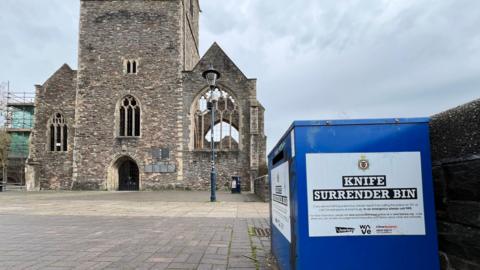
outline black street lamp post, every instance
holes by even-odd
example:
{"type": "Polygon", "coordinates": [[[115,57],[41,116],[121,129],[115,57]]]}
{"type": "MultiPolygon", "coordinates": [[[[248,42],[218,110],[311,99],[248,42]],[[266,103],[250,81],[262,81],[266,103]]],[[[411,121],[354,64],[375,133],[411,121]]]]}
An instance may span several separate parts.
{"type": "Polygon", "coordinates": [[[204,71],[202,75],[207,82],[210,88],[210,94],[209,107],[211,111],[211,125],[210,129],[211,133],[211,192],[210,201],[215,203],[216,199],[216,178],[217,174],[215,166],[215,146],[214,137],[215,115],[215,103],[217,102],[218,96],[216,96],[216,88],[217,88],[216,84],[217,80],[221,77],[221,74],[211,66],[208,70],[204,71]]]}

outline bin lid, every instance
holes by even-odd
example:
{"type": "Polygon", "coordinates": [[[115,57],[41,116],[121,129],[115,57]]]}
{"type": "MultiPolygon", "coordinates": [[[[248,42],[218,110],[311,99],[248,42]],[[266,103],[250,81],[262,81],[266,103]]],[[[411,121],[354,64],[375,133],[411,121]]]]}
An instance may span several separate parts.
{"type": "Polygon", "coordinates": [[[422,117],[420,118],[391,118],[369,119],[358,119],[336,120],[312,120],[298,121],[294,121],[291,127],[304,126],[328,126],[351,125],[367,125],[390,124],[402,124],[425,123],[429,123],[430,118],[426,117],[422,117]]]}
{"type": "Polygon", "coordinates": [[[275,146],[272,151],[269,155],[269,157],[272,153],[291,131],[293,129],[296,127],[321,126],[328,126],[367,125],[380,125],[403,124],[411,124],[430,123],[430,117],[417,117],[415,118],[389,118],[355,119],[331,120],[306,120],[294,121],[287,130],[275,146]]]}

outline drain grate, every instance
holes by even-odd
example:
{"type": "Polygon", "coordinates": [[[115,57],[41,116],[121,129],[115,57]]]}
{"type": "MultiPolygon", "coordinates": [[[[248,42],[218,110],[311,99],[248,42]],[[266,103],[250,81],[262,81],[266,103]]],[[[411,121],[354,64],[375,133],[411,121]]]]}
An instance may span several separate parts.
{"type": "Polygon", "coordinates": [[[270,237],[271,233],[269,228],[263,228],[253,227],[253,231],[255,236],[260,237],[270,237]]]}

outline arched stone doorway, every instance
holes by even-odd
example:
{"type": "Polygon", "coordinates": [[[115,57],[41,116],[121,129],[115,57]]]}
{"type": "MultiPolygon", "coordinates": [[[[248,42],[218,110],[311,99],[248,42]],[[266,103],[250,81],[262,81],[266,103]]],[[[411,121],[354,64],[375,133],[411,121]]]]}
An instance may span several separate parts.
{"type": "Polygon", "coordinates": [[[138,191],[139,189],[139,169],[136,163],[132,160],[126,160],[119,166],[118,170],[119,180],[119,191],[138,191]]]}
{"type": "Polygon", "coordinates": [[[136,191],[140,190],[140,181],[139,168],[136,162],[131,158],[127,156],[124,156],[117,159],[109,169],[107,183],[107,190],[130,191],[136,191]]]}

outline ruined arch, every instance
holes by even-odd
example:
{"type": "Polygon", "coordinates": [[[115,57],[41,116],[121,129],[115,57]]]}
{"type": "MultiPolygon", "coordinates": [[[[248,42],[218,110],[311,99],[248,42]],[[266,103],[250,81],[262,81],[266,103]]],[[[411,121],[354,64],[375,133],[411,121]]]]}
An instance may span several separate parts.
{"type": "Polygon", "coordinates": [[[136,159],[129,155],[120,155],[115,157],[108,168],[107,174],[106,189],[110,191],[128,190],[133,191],[142,189],[142,186],[140,170],[140,163],[136,159]],[[125,185],[125,177],[129,177],[128,176],[132,177],[131,181],[136,182],[136,184],[125,185]],[[133,169],[129,172],[128,169],[133,169]]]}
{"type": "MultiPolygon", "coordinates": [[[[215,136],[214,140],[216,149],[224,151],[233,151],[241,149],[241,108],[239,100],[230,90],[221,86],[216,91],[220,97],[218,101],[214,104],[215,108],[215,124],[213,128],[215,132],[215,136]]],[[[211,112],[208,107],[210,95],[210,88],[204,88],[197,95],[192,102],[190,115],[191,119],[192,132],[191,139],[191,145],[194,150],[206,150],[210,149],[210,139],[209,135],[211,131],[211,112]]]]}

